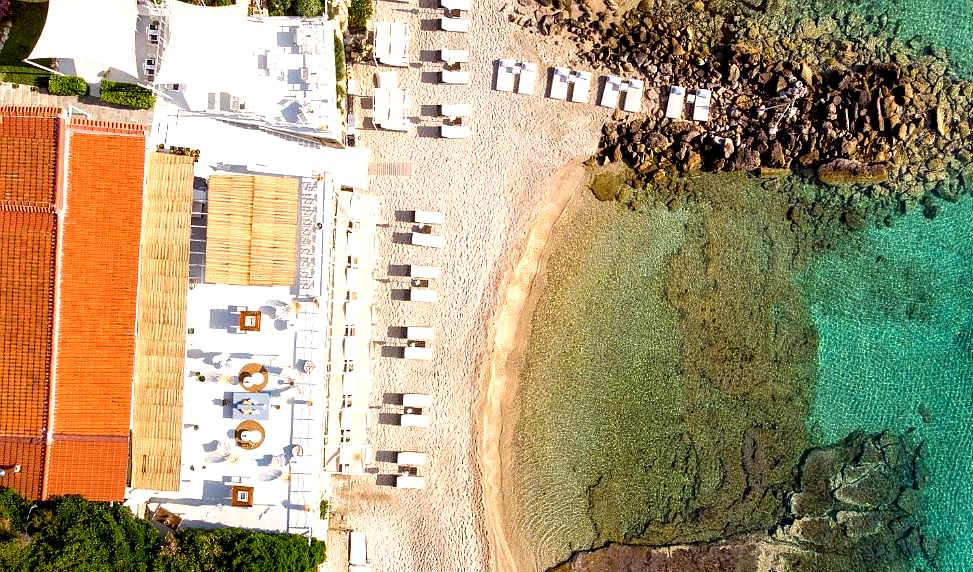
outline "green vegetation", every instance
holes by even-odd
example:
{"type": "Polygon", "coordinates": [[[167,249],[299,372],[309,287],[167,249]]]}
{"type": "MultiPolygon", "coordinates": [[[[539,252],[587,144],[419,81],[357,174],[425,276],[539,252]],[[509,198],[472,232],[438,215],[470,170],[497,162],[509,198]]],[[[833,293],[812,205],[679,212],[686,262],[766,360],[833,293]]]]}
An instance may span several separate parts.
{"type": "Polygon", "coordinates": [[[321,517],[324,518],[328,515],[329,511],[329,502],[326,498],[320,501],[319,509],[321,517]]]}
{"type": "Polygon", "coordinates": [[[267,0],[266,4],[270,16],[285,16],[290,14],[292,4],[294,0],[267,0]]]}
{"type": "Polygon", "coordinates": [[[137,518],[123,505],[87,501],[79,497],[61,497],[31,505],[11,489],[0,489],[0,570],[7,572],[61,572],[72,571],[95,572],[263,572],[269,570],[284,572],[308,572],[325,560],[325,546],[319,541],[308,542],[302,535],[274,534],[241,529],[181,530],[163,539],[152,525],[137,518]]]}
{"type": "Polygon", "coordinates": [[[339,109],[344,110],[345,108],[347,92],[345,50],[342,38],[340,34],[336,33],[334,43],[334,55],[336,86],[336,99],[339,109]]]}
{"type": "Polygon", "coordinates": [[[351,0],[348,15],[348,21],[349,29],[353,32],[362,32],[366,30],[368,20],[372,17],[373,9],[372,0],[351,0]]]}
{"type": "Polygon", "coordinates": [[[38,39],[45,23],[48,6],[46,2],[33,2],[15,1],[11,3],[13,24],[9,36],[0,53],[0,80],[29,85],[40,85],[50,73],[24,63],[23,59],[27,57],[38,39]]]}
{"type": "Polygon", "coordinates": [[[48,81],[48,90],[51,95],[63,95],[80,96],[87,95],[89,90],[87,82],[82,77],[74,76],[52,75],[48,81]]]}
{"type": "Polygon", "coordinates": [[[156,97],[152,91],[146,88],[134,84],[104,80],[101,83],[100,98],[103,102],[138,109],[149,109],[153,107],[155,103],[156,97]]]}
{"type": "Polygon", "coordinates": [[[295,15],[306,17],[316,17],[321,15],[324,10],[321,0],[296,0],[296,4],[294,6],[295,15]]]}

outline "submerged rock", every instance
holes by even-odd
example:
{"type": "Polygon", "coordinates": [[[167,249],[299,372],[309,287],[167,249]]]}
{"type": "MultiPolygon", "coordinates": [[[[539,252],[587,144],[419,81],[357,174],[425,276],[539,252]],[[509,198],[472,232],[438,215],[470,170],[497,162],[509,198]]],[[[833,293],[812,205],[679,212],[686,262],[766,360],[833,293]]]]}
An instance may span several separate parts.
{"type": "Polygon", "coordinates": [[[877,184],[888,180],[888,167],[886,163],[870,164],[864,164],[858,161],[850,159],[836,159],[818,167],[817,172],[820,181],[830,186],[841,186],[861,184],[866,185],[877,184]]]}

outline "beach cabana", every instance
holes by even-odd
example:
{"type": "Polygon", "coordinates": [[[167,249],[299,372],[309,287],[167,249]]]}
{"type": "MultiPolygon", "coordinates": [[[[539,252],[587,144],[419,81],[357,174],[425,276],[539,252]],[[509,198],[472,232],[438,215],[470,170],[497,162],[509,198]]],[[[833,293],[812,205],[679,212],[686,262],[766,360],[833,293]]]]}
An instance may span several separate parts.
{"type": "Polygon", "coordinates": [[[440,79],[442,84],[463,85],[469,84],[470,80],[469,72],[462,70],[458,70],[442,69],[440,79]]]}
{"type": "Polygon", "coordinates": [[[537,64],[530,62],[523,62],[521,65],[521,71],[516,93],[528,95],[533,94],[536,82],[537,70],[537,64]]]}
{"type": "Polygon", "coordinates": [[[408,24],[403,22],[375,22],[373,35],[375,59],[382,64],[397,67],[405,67],[409,66],[408,55],[408,47],[409,43],[408,24]]]}
{"type": "Polygon", "coordinates": [[[457,118],[468,117],[472,112],[472,107],[468,104],[440,104],[440,115],[444,117],[453,118],[457,118]]]}
{"type": "Polygon", "coordinates": [[[499,59],[497,75],[495,86],[495,90],[506,92],[513,92],[517,73],[519,72],[519,68],[514,60],[506,59],[499,59]]]}
{"type": "Polygon", "coordinates": [[[431,360],[432,358],[433,351],[431,347],[414,346],[405,346],[403,354],[403,358],[408,360],[427,361],[431,360]]]}
{"type": "Polygon", "coordinates": [[[585,71],[576,71],[573,75],[573,86],[571,96],[571,101],[577,103],[587,103],[589,99],[589,93],[592,76],[591,72],[585,71]]]}
{"type": "Polygon", "coordinates": [[[442,17],[440,20],[440,28],[444,31],[464,33],[468,32],[470,28],[470,20],[450,17],[442,17]]]}
{"type": "Polygon", "coordinates": [[[426,454],[421,452],[401,451],[396,454],[396,462],[398,465],[409,466],[422,466],[426,464],[427,460],[426,454]]]}
{"type": "Polygon", "coordinates": [[[429,424],[429,418],[427,415],[419,414],[404,414],[400,416],[400,425],[406,427],[428,428],[429,424]]]}
{"type": "Polygon", "coordinates": [[[438,302],[438,295],[437,291],[429,288],[410,288],[410,300],[415,302],[434,303],[438,302]]]}
{"type": "Polygon", "coordinates": [[[422,232],[413,232],[411,236],[412,244],[422,246],[434,248],[443,248],[445,245],[445,240],[443,236],[424,233],[422,232]]]}
{"type": "Polygon", "coordinates": [[[406,338],[413,340],[432,340],[434,337],[434,330],[432,327],[410,326],[406,328],[406,338]]]}
{"type": "Polygon", "coordinates": [[[409,270],[409,276],[413,278],[428,279],[439,279],[441,276],[441,271],[440,267],[419,265],[410,265],[409,270]]]}
{"type": "Polygon", "coordinates": [[[693,113],[693,120],[703,122],[708,121],[712,95],[712,91],[707,89],[699,89],[696,94],[693,113]]]}
{"type": "Polygon", "coordinates": [[[445,217],[442,212],[434,211],[415,210],[413,213],[413,220],[416,224],[431,225],[439,225],[443,224],[445,217]]]}
{"type": "Polygon", "coordinates": [[[618,104],[619,94],[623,84],[621,78],[610,74],[606,79],[599,102],[600,106],[608,108],[616,108],[618,104]]]}
{"type": "Polygon", "coordinates": [[[631,79],[625,82],[624,91],[623,111],[636,113],[641,111],[641,107],[644,91],[644,84],[643,80],[637,79],[631,79]]]}
{"type": "Polygon", "coordinates": [[[683,112],[685,104],[685,99],[686,91],[684,87],[678,86],[671,86],[667,103],[665,116],[670,119],[677,120],[681,120],[683,117],[683,112]]]}
{"type": "Polygon", "coordinates": [[[375,88],[373,105],[374,111],[373,120],[376,126],[386,130],[399,131],[408,131],[409,125],[406,119],[406,111],[409,105],[409,100],[405,91],[397,87],[397,72],[383,72],[376,74],[378,87],[375,88]]]}
{"type": "Polygon", "coordinates": [[[570,69],[562,67],[555,67],[549,93],[549,98],[563,101],[567,99],[569,84],[570,69]]]}
{"type": "Polygon", "coordinates": [[[469,54],[468,50],[456,49],[449,49],[445,48],[440,50],[440,57],[441,61],[450,64],[465,63],[469,63],[469,54]]]}
{"type": "Polygon", "coordinates": [[[368,564],[366,536],[364,532],[356,531],[351,531],[349,538],[349,555],[348,562],[350,566],[367,566],[368,564]]]}
{"type": "Polygon", "coordinates": [[[425,481],[424,476],[396,475],[396,488],[415,489],[424,489],[425,481]]]}

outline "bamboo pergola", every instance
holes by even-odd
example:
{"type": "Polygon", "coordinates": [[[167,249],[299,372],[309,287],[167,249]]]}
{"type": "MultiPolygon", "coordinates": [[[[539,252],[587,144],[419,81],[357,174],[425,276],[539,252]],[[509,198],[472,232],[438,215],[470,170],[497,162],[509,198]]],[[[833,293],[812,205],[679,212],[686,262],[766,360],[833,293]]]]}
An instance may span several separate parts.
{"type": "Polygon", "coordinates": [[[295,178],[257,175],[219,174],[209,178],[205,277],[207,282],[224,284],[269,286],[294,284],[296,271],[298,203],[299,195],[299,180],[295,178]]]}
{"type": "Polygon", "coordinates": [[[180,478],[184,373],[186,349],[186,311],[189,280],[190,231],[192,205],[193,163],[192,157],[170,154],[152,153],[149,158],[146,189],[144,194],[140,264],[133,416],[131,487],[171,491],[178,490],[180,478]]]}

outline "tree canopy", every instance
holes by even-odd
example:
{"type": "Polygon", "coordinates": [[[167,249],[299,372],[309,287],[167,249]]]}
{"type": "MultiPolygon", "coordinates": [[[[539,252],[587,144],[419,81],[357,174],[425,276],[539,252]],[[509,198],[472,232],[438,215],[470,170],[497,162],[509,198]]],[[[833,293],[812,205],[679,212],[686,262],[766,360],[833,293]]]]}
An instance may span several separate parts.
{"type": "Polygon", "coordinates": [[[92,502],[76,496],[61,497],[31,504],[11,489],[0,489],[0,571],[9,572],[260,572],[271,570],[278,572],[308,572],[325,560],[324,543],[291,534],[274,534],[246,529],[229,528],[210,530],[184,529],[163,538],[148,522],[138,519],[126,508],[120,504],[92,502]]]}

